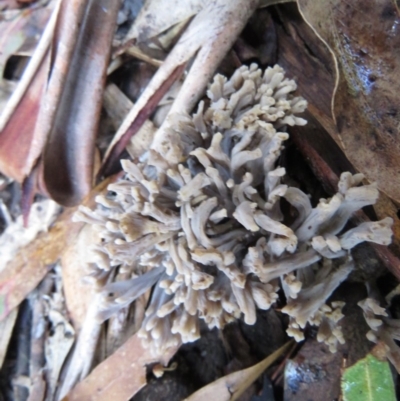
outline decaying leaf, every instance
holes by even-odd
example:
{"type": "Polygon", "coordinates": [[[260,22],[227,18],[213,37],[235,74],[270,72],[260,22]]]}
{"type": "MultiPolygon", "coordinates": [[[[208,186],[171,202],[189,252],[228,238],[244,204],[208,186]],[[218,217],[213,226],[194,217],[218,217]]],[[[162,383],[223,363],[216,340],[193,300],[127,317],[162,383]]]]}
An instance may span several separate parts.
{"type": "Polygon", "coordinates": [[[400,59],[398,49],[400,45],[400,37],[398,33],[400,18],[395,2],[389,0],[365,3],[361,1],[345,2],[337,0],[328,0],[317,2],[306,0],[299,0],[298,2],[302,15],[331,50],[335,58],[337,70],[337,84],[333,107],[333,111],[336,118],[338,135],[335,139],[341,144],[349,160],[372,181],[377,181],[378,187],[396,201],[400,200],[399,128],[398,124],[399,110],[397,106],[399,89],[400,59]]]}
{"type": "Polygon", "coordinates": [[[358,401],[362,400],[377,401],[396,401],[395,391],[392,374],[388,362],[379,360],[375,356],[368,354],[365,358],[359,361],[354,365],[346,369],[343,374],[341,382],[343,401],[358,401]]]}
{"type": "Polygon", "coordinates": [[[6,175],[20,182],[22,181],[32,166],[29,162],[28,156],[32,149],[41,148],[40,144],[36,141],[33,141],[33,135],[39,109],[41,95],[43,90],[50,58],[47,54],[29,84],[23,97],[19,103],[15,106],[14,111],[10,116],[3,129],[0,133],[0,170],[6,175]],[[23,114],[24,118],[19,117],[23,114]]]}
{"type": "MultiPolygon", "coordinates": [[[[298,80],[299,91],[308,100],[308,110],[305,117],[308,121],[307,127],[293,127],[291,131],[292,138],[303,155],[309,162],[314,173],[322,183],[323,187],[331,194],[342,171],[356,171],[340,147],[331,137],[338,139],[336,126],[333,120],[330,105],[334,88],[334,65],[329,50],[302,19],[295,4],[280,6],[280,17],[282,21],[282,26],[277,26],[278,41],[280,45],[278,62],[297,76],[302,78],[298,80]],[[311,49],[311,53],[305,49],[311,49]]],[[[382,192],[380,197],[374,207],[378,219],[388,216],[392,217],[394,222],[393,229],[394,234],[392,250],[395,254],[391,253],[388,248],[374,245],[385,264],[396,277],[400,277],[400,260],[394,255],[399,255],[398,251],[400,244],[400,221],[397,215],[398,207],[382,192]]]]}
{"type": "MultiPolygon", "coordinates": [[[[146,383],[146,365],[158,361],[151,353],[149,349],[143,348],[141,339],[136,335],[134,335],[112,355],[100,364],[92,371],[88,377],[81,382],[64,397],[62,401],[127,401],[143,387],[146,383]]],[[[166,365],[177,349],[171,349],[171,350],[163,356],[162,364],[166,365]]]]}
{"type": "Polygon", "coordinates": [[[262,361],[255,365],[249,368],[229,374],[206,386],[196,392],[186,399],[185,401],[205,401],[209,400],[230,401],[237,400],[240,396],[262,373],[292,346],[292,342],[291,340],[262,361]]]}

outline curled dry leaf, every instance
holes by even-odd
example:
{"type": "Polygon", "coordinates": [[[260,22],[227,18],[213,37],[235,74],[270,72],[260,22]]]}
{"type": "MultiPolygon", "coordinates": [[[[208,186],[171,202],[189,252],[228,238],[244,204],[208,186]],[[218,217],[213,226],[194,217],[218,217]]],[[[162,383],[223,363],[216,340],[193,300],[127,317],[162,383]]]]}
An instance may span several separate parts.
{"type": "Polygon", "coordinates": [[[59,20],[55,30],[53,55],[54,61],[52,65],[50,78],[41,108],[35,132],[46,132],[48,137],[43,153],[43,171],[46,188],[53,199],[62,204],[70,206],[79,203],[91,188],[93,177],[94,143],[101,109],[103,91],[111,46],[120,1],[92,1],[83,0],[72,2],[62,2],[59,20]]]}
{"type": "Polygon", "coordinates": [[[197,391],[184,401],[205,401],[209,400],[230,401],[237,400],[240,396],[261,374],[281,356],[290,349],[293,343],[291,340],[259,363],[249,368],[235,372],[221,378],[197,391]]]}
{"type": "Polygon", "coordinates": [[[335,139],[341,144],[350,161],[371,180],[377,181],[378,187],[396,201],[400,201],[400,185],[399,138],[398,117],[400,112],[397,106],[399,89],[400,57],[398,50],[400,43],[399,26],[400,18],[396,3],[389,0],[365,3],[361,1],[345,2],[337,0],[326,0],[318,2],[307,0],[299,0],[298,4],[302,15],[319,36],[329,47],[335,58],[337,73],[336,91],[333,103],[333,111],[336,118],[338,134],[335,139]]]}

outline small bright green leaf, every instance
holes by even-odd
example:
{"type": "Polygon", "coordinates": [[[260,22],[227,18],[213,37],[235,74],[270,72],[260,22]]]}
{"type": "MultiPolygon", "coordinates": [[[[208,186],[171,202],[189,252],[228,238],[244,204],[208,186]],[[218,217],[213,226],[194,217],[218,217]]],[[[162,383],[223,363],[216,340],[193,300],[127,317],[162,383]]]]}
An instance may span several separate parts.
{"type": "Polygon", "coordinates": [[[382,362],[369,353],[365,358],[359,361],[354,365],[346,369],[342,377],[342,392],[344,401],[396,401],[393,379],[388,362],[386,361],[382,362]]]}

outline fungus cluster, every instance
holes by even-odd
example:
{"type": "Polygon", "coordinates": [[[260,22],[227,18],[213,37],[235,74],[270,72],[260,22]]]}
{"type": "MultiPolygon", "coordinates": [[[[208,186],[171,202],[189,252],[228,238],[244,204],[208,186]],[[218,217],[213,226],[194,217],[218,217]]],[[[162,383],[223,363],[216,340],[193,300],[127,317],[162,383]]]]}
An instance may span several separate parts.
{"type": "Polygon", "coordinates": [[[346,173],[341,175],[338,193],[329,199],[322,199],[314,209],[308,196],[300,190],[283,184],[285,169],[276,165],[288,133],[283,131],[287,125],[304,125],[306,121],[296,116],[306,109],[306,100],[294,96],[295,82],[284,77],[284,72],[278,65],[263,72],[254,65],[239,68],[230,79],[217,75],[209,88],[206,101],[200,103],[195,115],[170,115],[168,139],[149,151],[138,161],[121,161],[125,174],[121,180],[108,186],[108,194],[97,198],[98,207],[94,210],[82,207],[75,218],[99,226],[99,242],[93,250],[92,276],[100,283],[102,298],[98,319],[103,321],[153,287],[140,335],[159,354],[172,346],[198,339],[200,335],[199,323],[202,319],[209,328],[220,327],[242,317],[248,325],[256,322],[256,309],[269,309],[278,298],[277,291],[282,288],[288,302],[282,311],[290,316],[288,334],[300,341],[303,337],[302,329],[308,324],[319,326],[318,339],[328,344],[333,351],[343,339],[338,322],[341,318],[342,303],[326,304],[327,299],[353,268],[350,249],[364,240],[388,245],[391,235],[391,219],[361,225],[343,232],[345,225],[353,212],[376,201],[378,192],[374,185],[359,186],[363,175],[346,173]],[[280,208],[282,198],[291,205],[291,216],[285,216],[280,208]],[[117,270],[129,279],[112,282],[117,270]]]}

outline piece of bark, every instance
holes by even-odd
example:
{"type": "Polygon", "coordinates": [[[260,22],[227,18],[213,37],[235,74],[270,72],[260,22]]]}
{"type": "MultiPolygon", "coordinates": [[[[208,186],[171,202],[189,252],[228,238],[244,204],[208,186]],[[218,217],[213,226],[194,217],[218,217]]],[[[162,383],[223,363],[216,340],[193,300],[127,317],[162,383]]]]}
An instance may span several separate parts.
{"type": "Polygon", "coordinates": [[[337,131],[340,136],[340,143],[350,161],[371,180],[377,181],[378,188],[396,201],[400,201],[400,167],[398,155],[400,149],[398,119],[400,112],[397,106],[399,89],[400,59],[398,49],[400,45],[400,36],[397,32],[400,21],[400,14],[395,2],[389,0],[367,3],[360,1],[348,3],[337,0],[325,0],[317,3],[307,0],[298,0],[299,8],[304,18],[329,48],[334,56],[336,71],[335,81],[336,85],[333,106],[333,111],[337,125],[337,131]]]}
{"type": "Polygon", "coordinates": [[[37,131],[44,130],[48,132],[48,139],[43,152],[43,171],[45,185],[52,198],[61,204],[69,206],[79,204],[83,198],[90,190],[93,181],[94,149],[95,140],[102,102],[104,84],[120,1],[111,2],[104,0],[62,2],[60,13],[60,19],[56,28],[54,40],[54,61],[36,129],[37,131]]]}

